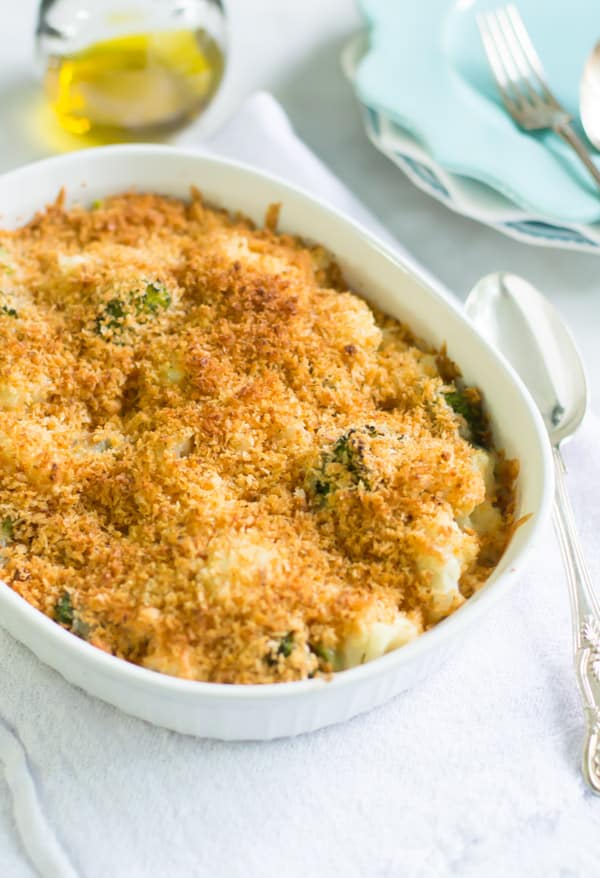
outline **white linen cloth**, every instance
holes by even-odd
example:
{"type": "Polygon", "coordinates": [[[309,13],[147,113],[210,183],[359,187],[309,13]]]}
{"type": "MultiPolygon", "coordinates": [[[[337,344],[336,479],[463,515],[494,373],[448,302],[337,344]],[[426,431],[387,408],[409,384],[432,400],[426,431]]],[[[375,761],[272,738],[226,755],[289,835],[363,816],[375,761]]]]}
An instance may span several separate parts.
{"type": "MultiPolygon", "coordinates": [[[[9,878],[70,878],[71,874],[87,878],[173,878],[300,878],[329,875],[347,878],[408,878],[524,876],[590,876],[599,874],[600,802],[586,791],[579,772],[582,720],[572,669],[568,599],[561,561],[553,533],[547,532],[517,585],[467,636],[452,658],[422,685],[363,717],[310,735],[268,743],[223,743],[182,736],[133,719],[76,689],[0,629],[0,753],[5,780],[0,779],[0,875],[9,878]]],[[[376,222],[294,135],[281,108],[268,95],[256,95],[209,145],[209,149],[262,166],[310,189],[368,225],[376,222]]],[[[567,451],[570,489],[593,579],[600,582],[599,420],[591,417],[567,451]]]]}

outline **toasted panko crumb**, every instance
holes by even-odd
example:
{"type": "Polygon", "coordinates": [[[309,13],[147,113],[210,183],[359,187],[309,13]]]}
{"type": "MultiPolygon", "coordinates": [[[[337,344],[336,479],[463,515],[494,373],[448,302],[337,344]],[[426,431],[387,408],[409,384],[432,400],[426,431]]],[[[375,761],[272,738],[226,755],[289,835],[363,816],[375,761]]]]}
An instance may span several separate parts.
{"type": "Polygon", "coordinates": [[[373,644],[361,652],[365,626],[376,624],[381,643],[398,644],[383,626],[404,625],[419,633],[458,607],[488,576],[511,535],[516,464],[474,446],[468,412],[454,402],[455,394],[466,392],[466,405],[480,405],[479,396],[461,389],[458,370],[446,354],[415,340],[408,328],[374,310],[349,290],[332,255],[293,236],[275,233],[280,206],[268,208],[265,229],[205,204],[195,189],[189,202],[153,194],[125,194],[106,199],[91,209],[65,207],[64,195],[20,229],[0,232],[0,497],[2,578],[28,602],[95,646],[142,666],[184,678],[225,683],[263,683],[303,679],[372,657],[373,644]],[[439,602],[435,571],[446,563],[460,574],[461,588],[439,602]]]}

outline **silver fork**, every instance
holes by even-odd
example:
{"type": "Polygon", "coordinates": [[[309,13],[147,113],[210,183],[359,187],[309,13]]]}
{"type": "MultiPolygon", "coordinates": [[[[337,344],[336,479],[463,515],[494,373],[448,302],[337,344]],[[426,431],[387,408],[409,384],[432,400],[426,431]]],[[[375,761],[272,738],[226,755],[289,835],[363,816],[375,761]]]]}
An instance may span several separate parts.
{"type": "Polygon", "coordinates": [[[571,146],[596,183],[600,188],[600,171],[593,162],[584,144],[570,125],[572,118],[556,99],[546,84],[544,70],[521,17],[513,3],[492,11],[479,13],[477,17],[477,23],[486,54],[503,103],[513,120],[525,131],[552,130],[571,146]]]}

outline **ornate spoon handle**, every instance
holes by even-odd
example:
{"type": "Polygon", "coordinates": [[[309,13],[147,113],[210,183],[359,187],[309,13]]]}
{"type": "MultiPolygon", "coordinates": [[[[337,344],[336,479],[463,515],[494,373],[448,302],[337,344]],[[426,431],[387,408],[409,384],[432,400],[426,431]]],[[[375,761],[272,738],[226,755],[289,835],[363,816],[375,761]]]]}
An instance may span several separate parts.
{"type": "Polygon", "coordinates": [[[554,511],[554,521],[566,568],[572,614],[575,669],[584,709],[585,727],[585,737],[583,755],[583,771],[586,781],[594,792],[600,795],[600,607],[592,586],[580,546],[571,504],[568,496],[565,477],[566,470],[559,447],[555,446],[553,450],[555,464],[556,488],[554,511]]]}

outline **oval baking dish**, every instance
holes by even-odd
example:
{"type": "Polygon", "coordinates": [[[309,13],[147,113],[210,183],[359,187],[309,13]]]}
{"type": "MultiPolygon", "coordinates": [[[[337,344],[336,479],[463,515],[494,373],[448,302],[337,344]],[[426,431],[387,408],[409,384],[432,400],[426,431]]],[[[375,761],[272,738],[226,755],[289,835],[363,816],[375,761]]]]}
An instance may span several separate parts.
{"type": "Polygon", "coordinates": [[[378,308],[410,326],[419,335],[437,347],[445,343],[450,357],[459,364],[466,382],[480,388],[484,394],[497,447],[505,449],[507,457],[519,459],[521,469],[517,485],[516,516],[531,516],[517,531],[487,583],[454,614],[407,645],[370,662],[324,679],[262,685],[235,685],[188,681],[150,671],[112,656],[71,635],[25,601],[4,583],[0,583],[0,609],[2,626],[75,685],[134,715],[180,732],[225,739],[266,739],[297,734],[344,720],[381,703],[416,682],[441,662],[461,635],[461,631],[503,595],[521,569],[527,553],[548,516],[553,489],[551,459],[547,437],[536,407],[513,370],[479,335],[443,290],[407,257],[400,258],[358,226],[304,192],[243,165],[169,147],[134,145],[102,148],[45,160],[0,177],[1,226],[21,225],[66,187],[67,202],[88,204],[123,191],[154,192],[186,199],[192,184],[213,204],[242,212],[260,224],[269,203],[281,202],[279,229],[323,245],[334,254],[352,290],[378,308]]]}

